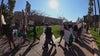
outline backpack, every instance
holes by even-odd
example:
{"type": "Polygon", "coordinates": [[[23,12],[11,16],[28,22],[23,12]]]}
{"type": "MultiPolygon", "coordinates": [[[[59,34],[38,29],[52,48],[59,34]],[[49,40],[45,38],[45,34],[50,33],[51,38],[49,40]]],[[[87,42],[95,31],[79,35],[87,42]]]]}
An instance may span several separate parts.
{"type": "Polygon", "coordinates": [[[17,36],[20,37],[22,36],[22,33],[19,29],[17,32],[17,36]]]}
{"type": "Polygon", "coordinates": [[[69,45],[72,45],[73,39],[73,34],[70,34],[69,39],[69,45]]]}

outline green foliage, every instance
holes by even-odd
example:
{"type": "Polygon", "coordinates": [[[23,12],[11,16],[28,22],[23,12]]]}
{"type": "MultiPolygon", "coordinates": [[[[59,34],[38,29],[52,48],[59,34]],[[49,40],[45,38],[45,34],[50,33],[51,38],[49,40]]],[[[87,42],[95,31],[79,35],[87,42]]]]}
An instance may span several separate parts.
{"type": "Polygon", "coordinates": [[[37,34],[38,36],[36,37],[40,37],[43,32],[43,30],[44,26],[37,26],[37,34]]]}
{"type": "Polygon", "coordinates": [[[94,38],[96,42],[99,49],[100,51],[100,34],[99,36],[98,31],[95,31],[91,28],[90,30],[92,35],[93,35],[94,38]]]}
{"type": "Polygon", "coordinates": [[[11,12],[13,12],[13,10],[15,6],[16,0],[8,0],[8,7],[11,12]]]}
{"type": "MultiPolygon", "coordinates": [[[[55,26],[52,26],[52,31],[54,35],[56,38],[60,37],[60,30],[59,26],[55,25],[57,26],[53,25],[55,26]]],[[[39,39],[42,34],[44,30],[43,31],[44,26],[36,26],[37,30],[37,36],[39,39]]],[[[33,38],[34,34],[32,31],[33,27],[28,27],[28,32],[29,32],[27,37],[28,37],[29,40],[33,40],[34,36],[33,38]]]]}
{"type": "MultiPolygon", "coordinates": [[[[59,26],[55,25],[57,26],[53,25],[55,26],[52,26],[52,30],[54,35],[56,38],[60,37],[60,30],[59,26]]],[[[34,36],[33,38],[34,34],[33,31],[33,27],[28,27],[28,33],[27,37],[29,40],[33,40],[34,36]]],[[[39,39],[42,34],[44,30],[43,31],[44,26],[36,26],[37,30],[37,36],[39,39]]],[[[0,35],[0,38],[2,38],[2,35],[0,35]]]]}
{"type": "MultiPolygon", "coordinates": [[[[29,40],[32,40],[34,38],[33,35],[34,37],[33,28],[32,26],[30,27],[28,27],[28,36],[27,36],[29,40]]],[[[39,39],[41,35],[42,35],[44,26],[36,26],[37,36],[39,39]]]]}
{"type": "Polygon", "coordinates": [[[15,6],[16,0],[8,0],[8,3],[6,4],[2,3],[1,10],[2,8],[2,14],[4,15],[6,22],[11,24],[12,23],[13,15],[13,10],[15,6]]]}
{"type": "Polygon", "coordinates": [[[60,27],[58,25],[54,25],[53,27],[52,25],[52,30],[55,37],[56,38],[60,37],[60,27]]]}

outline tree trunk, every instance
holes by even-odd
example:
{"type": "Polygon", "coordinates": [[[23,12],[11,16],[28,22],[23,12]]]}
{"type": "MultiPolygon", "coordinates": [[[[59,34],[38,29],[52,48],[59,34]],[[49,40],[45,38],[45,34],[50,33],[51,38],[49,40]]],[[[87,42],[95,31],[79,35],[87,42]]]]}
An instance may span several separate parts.
{"type": "Polygon", "coordinates": [[[100,36],[100,7],[99,0],[97,0],[99,12],[99,23],[98,21],[99,25],[98,23],[99,27],[98,32],[100,36]]]}
{"type": "Polygon", "coordinates": [[[0,16],[0,35],[1,33],[2,28],[1,30],[2,27],[1,18],[2,13],[2,9],[4,0],[2,0],[1,3],[0,8],[1,6],[0,13],[1,13],[0,16]]]}
{"type": "Polygon", "coordinates": [[[96,5],[95,0],[94,1],[94,10],[95,14],[93,20],[94,18],[94,31],[96,31],[96,13],[97,15],[96,10],[96,5]]]}

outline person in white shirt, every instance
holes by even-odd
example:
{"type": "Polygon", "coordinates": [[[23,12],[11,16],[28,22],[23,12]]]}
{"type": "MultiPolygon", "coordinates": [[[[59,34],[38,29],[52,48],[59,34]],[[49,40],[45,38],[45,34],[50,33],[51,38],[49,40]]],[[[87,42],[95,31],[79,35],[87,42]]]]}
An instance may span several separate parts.
{"type": "Polygon", "coordinates": [[[65,49],[67,44],[68,45],[68,49],[71,47],[74,40],[73,30],[71,25],[68,25],[64,27],[64,35],[63,39],[65,40],[65,49]]]}

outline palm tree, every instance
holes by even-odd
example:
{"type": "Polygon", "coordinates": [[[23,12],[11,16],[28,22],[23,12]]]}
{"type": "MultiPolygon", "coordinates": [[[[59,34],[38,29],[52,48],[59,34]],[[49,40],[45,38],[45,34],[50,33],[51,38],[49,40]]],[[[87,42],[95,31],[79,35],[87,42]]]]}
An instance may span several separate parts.
{"type": "Polygon", "coordinates": [[[98,5],[99,15],[99,31],[98,29],[99,32],[99,36],[100,34],[100,5],[99,0],[97,0],[98,5]]]}
{"type": "Polygon", "coordinates": [[[95,0],[93,0],[94,2],[94,13],[95,11],[94,20],[94,31],[96,31],[96,13],[97,15],[96,10],[96,4],[95,0]]]}
{"type": "MultiPolygon", "coordinates": [[[[4,0],[1,1],[0,9],[0,13],[3,13],[2,12],[3,2],[4,0]]],[[[0,15],[0,26],[1,24],[1,14],[0,15]]]]}
{"type": "Polygon", "coordinates": [[[15,6],[16,0],[8,0],[8,8],[10,16],[9,15],[10,20],[9,18],[10,22],[9,22],[10,24],[13,18],[13,10],[15,6]]]}
{"type": "Polygon", "coordinates": [[[13,10],[15,6],[16,0],[8,0],[8,7],[11,12],[13,12],[13,10]]]}
{"type": "Polygon", "coordinates": [[[87,23],[86,21],[87,25],[87,33],[90,26],[92,16],[93,8],[93,0],[89,0],[89,5],[87,18],[87,23]]]}
{"type": "MultiPolygon", "coordinates": [[[[1,12],[2,13],[3,2],[4,0],[1,1],[0,10],[0,14],[1,12]]],[[[1,14],[0,15],[0,33],[1,35],[1,30],[2,26],[1,25],[1,14]]]]}
{"type": "Polygon", "coordinates": [[[88,20],[89,18],[92,14],[93,10],[93,0],[89,0],[89,4],[88,13],[88,20]]]}

